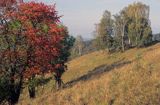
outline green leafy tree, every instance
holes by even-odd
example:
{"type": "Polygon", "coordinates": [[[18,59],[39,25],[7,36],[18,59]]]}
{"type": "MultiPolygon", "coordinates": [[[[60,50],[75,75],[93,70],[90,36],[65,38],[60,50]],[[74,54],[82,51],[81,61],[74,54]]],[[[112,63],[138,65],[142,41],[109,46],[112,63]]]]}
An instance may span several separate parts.
{"type": "Polygon", "coordinates": [[[75,39],[74,45],[71,51],[72,55],[71,57],[73,58],[78,56],[82,56],[84,52],[84,49],[85,45],[83,37],[80,35],[78,35],[75,39]]]}
{"type": "Polygon", "coordinates": [[[100,23],[96,25],[95,38],[96,36],[95,40],[96,38],[96,44],[99,49],[108,49],[110,52],[110,50],[112,46],[112,42],[113,40],[111,34],[112,36],[113,21],[111,18],[111,14],[110,12],[106,10],[103,15],[101,21],[100,19],[100,23]]]}
{"type": "Polygon", "coordinates": [[[61,88],[63,84],[63,82],[61,78],[63,73],[65,72],[66,69],[67,71],[67,66],[64,64],[68,61],[69,57],[70,55],[71,57],[71,48],[73,47],[75,40],[76,39],[72,36],[70,36],[68,31],[67,27],[62,25],[61,27],[63,27],[63,32],[62,30],[61,35],[66,36],[63,40],[62,43],[61,41],[63,47],[62,47],[60,52],[61,52],[58,57],[55,63],[55,64],[59,64],[56,69],[55,74],[54,76],[56,81],[56,85],[57,89],[61,88]]]}
{"type": "Polygon", "coordinates": [[[146,5],[142,3],[138,2],[133,4],[132,4],[127,7],[123,10],[128,20],[127,26],[128,28],[128,38],[130,42],[131,46],[141,47],[151,43],[152,37],[152,32],[149,18],[149,14],[150,10],[149,6],[146,5]]]}
{"type": "Polygon", "coordinates": [[[116,15],[114,15],[114,39],[116,40],[114,40],[116,44],[116,49],[119,49],[124,52],[125,50],[125,44],[126,46],[125,40],[126,38],[124,37],[128,36],[126,34],[126,30],[127,20],[124,15],[122,11],[119,16],[118,14],[116,15]]]}

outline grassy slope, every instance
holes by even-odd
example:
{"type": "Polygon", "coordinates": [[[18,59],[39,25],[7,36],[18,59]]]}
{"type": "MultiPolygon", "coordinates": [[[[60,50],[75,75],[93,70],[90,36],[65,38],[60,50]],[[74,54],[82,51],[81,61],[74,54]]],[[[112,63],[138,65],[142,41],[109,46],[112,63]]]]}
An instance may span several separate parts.
{"type": "Polygon", "coordinates": [[[160,101],[160,47],[160,43],[155,45],[147,48],[139,49],[133,49],[129,50],[124,53],[115,53],[110,55],[104,52],[96,52],[74,59],[68,63],[69,70],[63,75],[63,79],[65,83],[72,81],[72,85],[68,84],[69,87],[59,91],[55,92],[53,88],[53,82],[51,82],[45,86],[44,85],[44,89],[40,89],[40,90],[36,99],[32,100],[28,98],[26,92],[22,95],[20,100],[19,105],[105,105],[109,104],[118,105],[159,105],[160,101]],[[140,54],[142,58],[138,57],[137,59],[137,54],[140,54]]]}

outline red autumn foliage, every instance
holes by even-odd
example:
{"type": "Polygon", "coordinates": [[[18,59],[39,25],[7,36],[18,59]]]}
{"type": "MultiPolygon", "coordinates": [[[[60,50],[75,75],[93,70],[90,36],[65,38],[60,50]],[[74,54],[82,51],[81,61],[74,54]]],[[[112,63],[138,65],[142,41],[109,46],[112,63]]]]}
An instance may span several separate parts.
{"type": "MultiPolygon", "coordinates": [[[[18,3],[17,0],[0,0],[0,41],[0,76],[7,80],[6,84],[3,88],[7,94],[4,99],[0,100],[0,104],[7,100],[10,105],[12,105],[18,102],[19,97],[21,93],[23,83],[25,78],[32,80],[36,75],[40,75],[51,72],[55,72],[55,78],[56,82],[60,87],[62,82],[61,77],[65,71],[66,67],[64,63],[67,61],[69,54],[69,50],[72,46],[71,41],[72,43],[71,37],[69,37],[67,29],[60,23],[59,18],[61,18],[57,15],[57,11],[55,10],[55,6],[48,6],[42,3],[29,2],[27,3],[18,3]],[[5,88],[9,88],[9,90],[5,88]]],[[[28,92],[31,92],[30,87],[28,92]]]]}
{"type": "Polygon", "coordinates": [[[26,48],[27,54],[27,68],[25,71],[25,77],[29,77],[36,74],[46,73],[55,71],[56,62],[57,58],[60,54],[60,49],[63,47],[61,43],[63,40],[65,36],[64,36],[60,33],[64,30],[63,29],[59,24],[59,18],[55,9],[55,6],[48,6],[42,3],[39,3],[32,2],[28,3],[23,3],[18,6],[18,11],[9,12],[7,15],[10,17],[11,17],[16,21],[20,22],[22,28],[20,32],[21,32],[20,35],[22,35],[26,38],[27,44],[27,50],[26,48]]]}
{"type": "Polygon", "coordinates": [[[22,0],[0,0],[0,7],[8,7],[16,3],[22,3],[24,1],[22,0]]]}

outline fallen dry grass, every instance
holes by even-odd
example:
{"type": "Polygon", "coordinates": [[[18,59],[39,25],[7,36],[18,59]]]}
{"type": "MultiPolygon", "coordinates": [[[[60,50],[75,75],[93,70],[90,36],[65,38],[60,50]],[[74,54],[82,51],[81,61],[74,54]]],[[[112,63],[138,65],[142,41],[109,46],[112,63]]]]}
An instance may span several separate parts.
{"type": "MultiPolygon", "coordinates": [[[[53,82],[46,85],[43,90],[43,92],[41,88],[37,97],[33,100],[27,98],[26,91],[23,92],[19,105],[159,105],[160,101],[160,48],[160,44],[156,44],[156,45],[149,47],[141,49],[132,49],[127,51],[123,53],[115,53],[110,55],[101,51],[100,52],[96,52],[82,56],[73,60],[68,63],[69,70],[64,74],[63,79],[65,83],[69,83],[69,81],[73,81],[72,86],[68,86],[67,88],[60,90],[56,92],[52,90],[53,82]]],[[[72,84],[67,84],[70,85],[72,84]]]]}

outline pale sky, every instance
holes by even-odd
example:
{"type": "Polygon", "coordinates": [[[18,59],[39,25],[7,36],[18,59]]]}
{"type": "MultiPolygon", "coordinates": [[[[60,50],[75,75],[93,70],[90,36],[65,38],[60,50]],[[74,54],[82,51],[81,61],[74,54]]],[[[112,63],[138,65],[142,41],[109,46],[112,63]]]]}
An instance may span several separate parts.
{"type": "Polygon", "coordinates": [[[63,17],[61,19],[62,23],[68,27],[70,34],[74,36],[81,35],[85,38],[91,38],[93,37],[92,33],[93,33],[95,27],[94,23],[99,23],[99,21],[102,15],[105,10],[109,10],[112,14],[113,15],[117,13],[126,6],[134,2],[139,1],[144,3],[150,6],[150,17],[153,33],[157,33],[160,32],[160,0],[38,0],[48,4],[52,4],[56,3],[56,7],[58,11],[59,15],[63,15],[63,17]]]}

